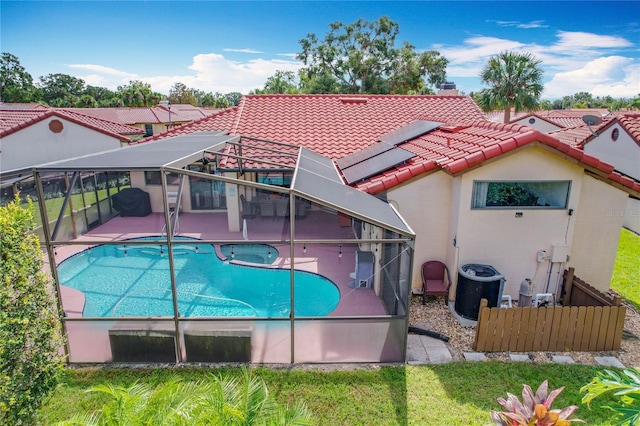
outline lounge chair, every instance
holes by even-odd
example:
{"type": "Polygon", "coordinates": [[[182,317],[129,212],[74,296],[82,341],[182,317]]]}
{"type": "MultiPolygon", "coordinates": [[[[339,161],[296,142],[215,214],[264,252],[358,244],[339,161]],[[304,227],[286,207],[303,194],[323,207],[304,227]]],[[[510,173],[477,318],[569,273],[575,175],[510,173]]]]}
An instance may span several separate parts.
{"type": "Polygon", "coordinates": [[[242,206],[242,218],[245,219],[252,219],[255,217],[255,213],[253,211],[253,207],[251,203],[247,201],[244,195],[240,193],[240,198],[242,206]]]}

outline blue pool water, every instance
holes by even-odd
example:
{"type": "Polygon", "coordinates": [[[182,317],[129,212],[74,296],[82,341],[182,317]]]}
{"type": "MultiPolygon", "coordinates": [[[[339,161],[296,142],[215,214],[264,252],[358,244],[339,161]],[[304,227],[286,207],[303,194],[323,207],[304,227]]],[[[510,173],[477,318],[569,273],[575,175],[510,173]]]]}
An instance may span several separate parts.
{"type": "MultiPolygon", "coordinates": [[[[166,245],[136,245],[134,239],[120,245],[105,245],[86,250],[62,262],[58,267],[58,274],[61,284],[82,291],[86,298],[84,317],[159,316],[173,316],[173,309],[169,265],[166,245]]],[[[173,244],[179,311],[182,317],[288,317],[290,312],[290,270],[232,264],[218,258],[212,245],[204,244],[173,244]]],[[[338,304],[340,295],[336,285],[322,276],[302,271],[295,271],[295,304],[296,316],[325,316],[332,312],[338,304]]]]}
{"type": "Polygon", "coordinates": [[[229,260],[233,260],[261,264],[272,264],[279,255],[278,250],[273,246],[265,244],[225,244],[220,246],[220,249],[223,255],[229,260]]]}

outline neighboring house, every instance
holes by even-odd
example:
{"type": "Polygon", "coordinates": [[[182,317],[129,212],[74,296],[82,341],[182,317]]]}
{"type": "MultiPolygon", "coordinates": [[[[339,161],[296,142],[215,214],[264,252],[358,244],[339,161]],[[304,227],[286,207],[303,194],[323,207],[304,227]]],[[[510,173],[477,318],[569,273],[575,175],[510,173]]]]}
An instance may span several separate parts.
{"type": "MultiPolygon", "coordinates": [[[[584,126],[561,130],[551,133],[554,137],[571,146],[582,150],[586,153],[594,156],[614,166],[615,170],[640,182],[640,112],[617,112],[596,126],[584,126]]],[[[624,216],[624,226],[640,234],[640,199],[630,197],[627,208],[623,210],[610,209],[608,214],[624,216]]]]}
{"type": "Polygon", "coordinates": [[[129,144],[140,138],[144,132],[134,127],[89,116],[72,111],[43,108],[27,109],[0,108],[0,170],[5,171],[24,168],[40,164],[118,148],[129,144]]]}
{"type": "Polygon", "coordinates": [[[601,290],[608,291],[623,217],[606,215],[607,211],[624,210],[629,195],[640,197],[640,183],[615,171],[612,165],[539,131],[522,125],[488,122],[471,98],[459,96],[307,95],[254,95],[244,97],[238,106],[169,131],[151,139],[159,139],[199,132],[225,131],[232,134],[283,142],[303,146],[333,159],[347,184],[384,199],[397,208],[417,235],[412,287],[416,292],[421,288],[420,265],[431,258],[445,261],[455,285],[459,267],[469,263],[490,264],[506,277],[504,292],[517,299],[521,281],[531,278],[538,293],[556,292],[564,268],[574,266],[577,275],[601,290]]]}
{"type": "Polygon", "coordinates": [[[135,127],[144,131],[144,136],[147,137],[164,132],[171,127],[177,127],[198,119],[217,113],[220,109],[211,109],[195,107],[189,104],[173,104],[169,105],[157,105],[153,107],[136,107],[96,108],[65,108],[66,110],[78,112],[87,115],[135,127]]]}
{"type": "MultiPolygon", "coordinates": [[[[524,112],[517,112],[512,111],[510,124],[517,124],[531,127],[545,133],[549,133],[558,130],[583,126],[586,122],[582,119],[586,115],[592,115],[604,119],[609,115],[609,111],[605,109],[577,109],[573,110],[557,110],[524,112]]],[[[487,114],[487,118],[491,121],[501,123],[503,122],[504,115],[504,111],[494,111],[487,114]]]]}

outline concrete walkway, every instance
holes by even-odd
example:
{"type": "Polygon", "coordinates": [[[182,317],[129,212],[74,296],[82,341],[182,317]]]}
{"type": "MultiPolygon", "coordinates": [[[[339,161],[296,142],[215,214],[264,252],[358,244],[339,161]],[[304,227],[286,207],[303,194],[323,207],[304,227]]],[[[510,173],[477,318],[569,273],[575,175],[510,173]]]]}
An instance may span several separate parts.
{"type": "MultiPolygon", "coordinates": [[[[413,365],[432,364],[441,364],[454,361],[453,357],[446,343],[439,339],[425,335],[409,333],[408,337],[407,356],[407,364],[413,365]]],[[[594,360],[600,365],[608,367],[622,368],[626,367],[615,357],[609,355],[604,357],[594,357],[594,360]]],[[[465,352],[463,355],[465,361],[484,361],[488,359],[484,353],[474,352],[465,352]]],[[[526,354],[512,353],[508,355],[513,362],[531,362],[531,359],[526,354]]],[[[552,359],[554,363],[573,364],[574,360],[569,356],[561,356],[553,355],[552,359]]]]}

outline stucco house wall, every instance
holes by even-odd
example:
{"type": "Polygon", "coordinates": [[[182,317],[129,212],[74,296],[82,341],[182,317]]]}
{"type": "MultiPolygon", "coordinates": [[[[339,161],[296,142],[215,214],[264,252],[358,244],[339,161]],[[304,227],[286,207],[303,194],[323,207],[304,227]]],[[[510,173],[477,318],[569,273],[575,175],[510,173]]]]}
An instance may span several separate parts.
{"type": "Polygon", "coordinates": [[[540,118],[536,117],[528,116],[514,122],[515,123],[521,125],[527,126],[538,130],[544,133],[549,133],[561,129],[561,127],[540,118]],[[533,120],[533,123],[530,121],[533,120]]]}
{"type": "Polygon", "coordinates": [[[0,142],[0,167],[4,170],[11,170],[49,162],[71,158],[84,155],[118,148],[122,146],[118,139],[58,117],[51,117],[33,124],[2,138],[0,142]],[[62,129],[57,133],[51,129],[58,130],[60,125],[54,122],[62,123],[62,129]]]}
{"type": "Polygon", "coordinates": [[[607,291],[609,288],[619,240],[620,231],[625,217],[617,212],[624,211],[628,198],[628,194],[606,183],[589,176],[585,175],[579,204],[576,210],[576,216],[575,235],[569,265],[575,267],[577,275],[601,291],[607,291]]]}
{"type": "Polygon", "coordinates": [[[627,205],[624,211],[616,214],[623,216],[623,226],[628,229],[640,235],[640,200],[635,198],[629,197],[627,203],[627,205]]]}
{"type": "Polygon", "coordinates": [[[617,123],[615,123],[589,142],[585,144],[583,149],[585,153],[592,155],[607,163],[614,165],[615,169],[637,180],[640,180],[640,147],[634,139],[617,123]],[[615,141],[613,136],[614,131],[619,135],[615,141]]]}
{"type": "MultiPolygon", "coordinates": [[[[530,147],[462,175],[459,214],[456,241],[458,249],[458,263],[455,267],[470,263],[490,264],[505,276],[506,281],[503,294],[508,294],[517,299],[521,282],[526,278],[532,279],[537,293],[547,292],[547,283],[551,264],[550,260],[537,261],[537,251],[544,250],[549,256],[552,252],[554,244],[567,244],[571,247],[575,219],[568,214],[569,209],[576,209],[580,197],[583,173],[583,169],[564,160],[540,147],[530,147]],[[555,209],[519,207],[472,209],[472,195],[474,182],[483,180],[530,181],[549,181],[566,180],[571,181],[569,197],[567,208],[555,209]]],[[[562,264],[554,265],[556,271],[565,268],[562,264]]]]}
{"type": "Polygon", "coordinates": [[[428,260],[438,260],[445,261],[451,212],[451,201],[453,177],[442,171],[440,171],[426,177],[414,180],[393,189],[387,194],[387,199],[392,203],[418,236],[415,243],[415,252],[412,279],[412,289],[421,289],[421,265],[428,260]]]}

